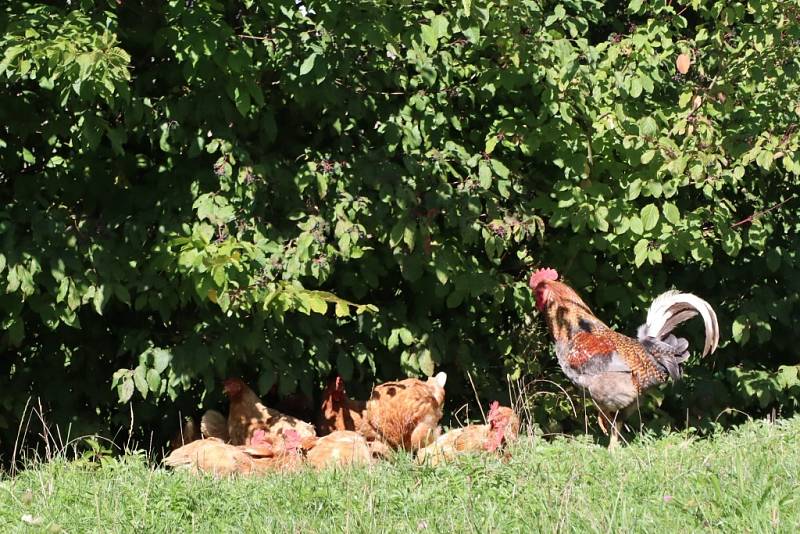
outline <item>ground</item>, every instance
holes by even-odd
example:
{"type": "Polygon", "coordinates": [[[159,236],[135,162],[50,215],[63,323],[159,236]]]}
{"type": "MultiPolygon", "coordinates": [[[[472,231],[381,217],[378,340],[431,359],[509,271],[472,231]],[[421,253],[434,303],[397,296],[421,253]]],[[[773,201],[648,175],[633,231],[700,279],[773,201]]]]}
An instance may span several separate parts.
{"type": "Polygon", "coordinates": [[[755,422],[703,439],[674,434],[659,439],[639,438],[628,446],[612,452],[586,439],[562,438],[551,440],[525,438],[512,449],[513,456],[507,464],[493,458],[473,457],[436,469],[414,466],[404,455],[372,468],[277,476],[255,479],[214,480],[152,467],[141,454],[103,461],[103,465],[52,460],[0,481],[0,528],[4,532],[265,532],[525,532],[564,531],[587,532],[800,532],[800,421],[799,417],[775,423],[755,422]]]}

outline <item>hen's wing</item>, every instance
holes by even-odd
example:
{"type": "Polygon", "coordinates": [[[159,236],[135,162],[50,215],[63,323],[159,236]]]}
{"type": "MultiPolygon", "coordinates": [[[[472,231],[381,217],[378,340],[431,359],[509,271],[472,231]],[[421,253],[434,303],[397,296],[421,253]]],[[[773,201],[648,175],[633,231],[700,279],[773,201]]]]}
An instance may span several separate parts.
{"type": "Polygon", "coordinates": [[[415,379],[405,380],[385,383],[375,387],[367,404],[365,419],[361,432],[369,439],[380,439],[393,448],[403,448],[407,450],[415,450],[426,445],[437,438],[439,434],[438,423],[442,416],[442,405],[444,398],[444,379],[431,379],[428,383],[415,379]]]}
{"type": "Polygon", "coordinates": [[[277,410],[268,407],[259,402],[256,407],[263,415],[263,419],[270,432],[276,434],[281,434],[288,430],[294,430],[298,433],[300,438],[309,438],[316,437],[316,432],[313,425],[291,416],[282,413],[277,410]]]}
{"type": "Polygon", "coordinates": [[[370,448],[365,438],[356,432],[348,431],[337,431],[318,439],[312,449],[307,452],[307,459],[308,463],[319,469],[339,465],[347,465],[359,463],[372,463],[372,454],[370,448]]]}
{"type": "Polygon", "coordinates": [[[490,425],[468,425],[468,426],[451,430],[426,447],[419,449],[417,453],[417,462],[434,466],[441,462],[449,461],[455,458],[459,453],[478,452],[484,451],[484,446],[489,436],[490,430],[490,425]]]}
{"type": "Polygon", "coordinates": [[[209,438],[195,441],[174,451],[163,460],[166,465],[177,468],[188,468],[194,472],[203,472],[212,474],[216,476],[228,476],[236,473],[241,474],[250,474],[253,469],[253,460],[251,456],[234,446],[226,444],[216,438],[209,438]]]}

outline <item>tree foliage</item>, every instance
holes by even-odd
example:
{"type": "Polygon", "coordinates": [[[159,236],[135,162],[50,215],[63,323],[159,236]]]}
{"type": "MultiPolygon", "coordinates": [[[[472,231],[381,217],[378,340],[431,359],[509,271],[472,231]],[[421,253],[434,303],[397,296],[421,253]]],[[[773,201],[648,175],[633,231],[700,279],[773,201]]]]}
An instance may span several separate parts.
{"type": "MultiPolygon", "coordinates": [[[[0,426],[10,431],[30,394],[52,401],[52,419],[93,429],[126,423],[132,402],[140,422],[150,425],[217,398],[219,377],[241,372],[265,393],[277,385],[279,393],[312,392],[332,368],[366,389],[373,378],[428,374],[441,367],[455,374],[448,390],[452,400],[471,394],[467,373],[485,396],[501,394],[507,376],[561,380],[525,282],[533,266],[553,265],[585,296],[600,317],[632,333],[653,296],[672,286],[696,292],[714,304],[724,330],[722,349],[711,365],[693,367],[660,413],[717,415],[721,409],[797,408],[798,372],[793,318],[800,314],[797,204],[800,169],[800,9],[794,1],[662,1],[648,2],[462,0],[458,2],[185,0],[152,3],[82,0],[59,8],[48,2],[12,2],[0,12],[0,348],[0,426]]],[[[549,425],[571,417],[564,400],[537,401],[536,419],[549,425]]]]}

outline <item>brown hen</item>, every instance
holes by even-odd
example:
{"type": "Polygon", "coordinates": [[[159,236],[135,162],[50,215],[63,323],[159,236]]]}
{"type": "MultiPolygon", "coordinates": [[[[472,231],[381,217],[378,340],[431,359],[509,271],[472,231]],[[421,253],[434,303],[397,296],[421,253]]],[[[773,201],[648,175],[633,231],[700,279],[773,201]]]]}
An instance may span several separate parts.
{"type": "Polygon", "coordinates": [[[346,430],[359,432],[366,407],[367,402],[351,400],[347,396],[343,379],[339,375],[330,379],[323,393],[321,409],[317,427],[320,435],[325,435],[332,432],[346,430]]]}
{"type": "Polygon", "coordinates": [[[440,432],[438,425],[441,418],[445,394],[444,386],[447,378],[445,373],[441,372],[425,381],[414,379],[409,379],[384,383],[374,387],[367,405],[360,431],[368,440],[380,440],[390,447],[396,449],[416,450],[427,445],[438,437],[440,432]]]}
{"type": "Polygon", "coordinates": [[[495,452],[507,443],[515,441],[518,437],[520,422],[518,417],[511,408],[501,406],[495,401],[491,406],[487,418],[487,424],[478,425],[474,424],[452,430],[442,435],[435,441],[429,445],[417,451],[417,462],[434,466],[441,462],[447,462],[464,453],[489,452],[495,452]]]}
{"type": "Polygon", "coordinates": [[[295,430],[301,439],[316,436],[313,425],[270,408],[264,405],[254,391],[238,378],[230,378],[224,381],[224,391],[230,401],[229,415],[227,420],[228,440],[232,445],[245,445],[249,444],[254,432],[260,428],[270,434],[281,434],[289,430],[295,430]]]}
{"type": "Polygon", "coordinates": [[[303,459],[300,453],[300,439],[295,432],[289,431],[285,437],[270,435],[262,430],[256,430],[249,446],[234,446],[216,438],[206,438],[194,441],[175,450],[163,460],[169,467],[188,469],[194,473],[206,473],[221,477],[233,475],[251,475],[269,472],[295,470],[303,464],[303,459]]]}

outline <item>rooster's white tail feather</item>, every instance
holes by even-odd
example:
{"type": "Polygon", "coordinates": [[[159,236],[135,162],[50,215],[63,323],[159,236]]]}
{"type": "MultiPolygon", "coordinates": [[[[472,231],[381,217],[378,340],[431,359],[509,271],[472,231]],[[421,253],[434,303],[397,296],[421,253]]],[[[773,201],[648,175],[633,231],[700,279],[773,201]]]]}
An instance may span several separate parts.
{"type": "Polygon", "coordinates": [[[710,304],[696,295],[673,290],[665,292],[656,298],[650,306],[645,324],[639,327],[638,336],[640,341],[649,338],[663,340],[680,324],[693,317],[699,313],[705,324],[705,343],[702,357],[716,350],[719,340],[719,327],[716,314],[710,304]]]}

